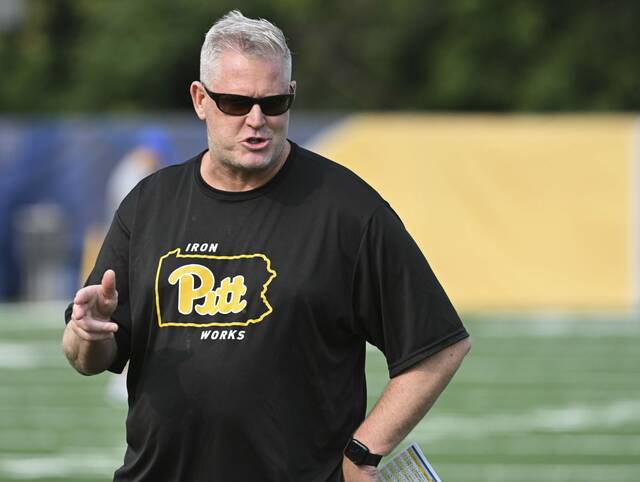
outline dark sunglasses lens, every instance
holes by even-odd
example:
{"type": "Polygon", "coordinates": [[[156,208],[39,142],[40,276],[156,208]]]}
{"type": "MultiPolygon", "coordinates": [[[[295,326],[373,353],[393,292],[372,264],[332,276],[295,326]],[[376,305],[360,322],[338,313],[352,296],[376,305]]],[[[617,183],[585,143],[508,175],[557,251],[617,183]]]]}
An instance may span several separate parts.
{"type": "Polygon", "coordinates": [[[280,115],[286,112],[290,107],[292,100],[292,96],[288,95],[278,95],[265,98],[260,100],[259,104],[262,111],[265,115],[275,116],[280,115]]]}
{"type": "Polygon", "coordinates": [[[243,96],[227,95],[220,95],[217,103],[220,110],[226,114],[239,116],[247,114],[251,109],[253,104],[251,99],[243,96]]]}
{"type": "Polygon", "coordinates": [[[223,112],[229,115],[239,116],[248,114],[253,107],[254,103],[258,103],[262,111],[265,115],[274,116],[280,115],[286,112],[291,106],[293,99],[293,95],[277,95],[259,99],[253,99],[249,97],[241,96],[230,94],[217,94],[216,102],[219,109],[223,112]]]}

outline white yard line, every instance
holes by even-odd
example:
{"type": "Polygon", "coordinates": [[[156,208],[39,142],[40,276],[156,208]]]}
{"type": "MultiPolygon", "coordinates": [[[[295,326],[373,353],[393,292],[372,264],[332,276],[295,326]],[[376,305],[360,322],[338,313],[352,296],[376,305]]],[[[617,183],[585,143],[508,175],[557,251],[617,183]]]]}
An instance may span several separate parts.
{"type": "Polygon", "coordinates": [[[39,342],[0,342],[0,369],[28,369],[42,367],[49,367],[62,364],[63,356],[61,346],[58,342],[41,341],[39,342]]]}
{"type": "Polygon", "coordinates": [[[109,453],[109,451],[102,452],[87,452],[65,453],[53,455],[27,456],[15,454],[11,455],[4,454],[0,456],[0,477],[9,477],[26,480],[47,477],[64,477],[70,479],[84,479],[88,476],[101,477],[109,476],[121,465],[122,454],[109,453]]]}
{"type": "Polygon", "coordinates": [[[563,407],[552,407],[527,411],[498,414],[486,414],[475,417],[468,416],[440,415],[436,414],[430,415],[411,432],[425,440],[431,440],[455,437],[467,439],[476,439],[502,433],[511,433],[515,434],[527,432],[542,431],[551,433],[569,431],[581,431],[592,429],[620,427],[629,424],[640,424],[640,400],[625,400],[602,405],[574,405],[563,407]]]}
{"type": "Polygon", "coordinates": [[[474,320],[473,327],[482,338],[497,338],[517,336],[538,337],[571,336],[575,338],[589,338],[609,335],[613,336],[626,335],[640,336],[640,316],[631,312],[591,313],[566,313],[543,312],[539,313],[500,313],[470,317],[474,320]]]}

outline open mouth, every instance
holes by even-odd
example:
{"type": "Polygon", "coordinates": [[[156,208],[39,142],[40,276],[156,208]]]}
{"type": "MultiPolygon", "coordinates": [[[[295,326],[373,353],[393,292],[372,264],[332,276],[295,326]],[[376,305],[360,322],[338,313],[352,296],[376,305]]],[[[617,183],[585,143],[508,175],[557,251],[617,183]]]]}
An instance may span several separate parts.
{"type": "Polygon", "coordinates": [[[257,136],[252,136],[244,139],[243,144],[248,147],[252,149],[260,149],[266,147],[271,139],[257,136]]]}

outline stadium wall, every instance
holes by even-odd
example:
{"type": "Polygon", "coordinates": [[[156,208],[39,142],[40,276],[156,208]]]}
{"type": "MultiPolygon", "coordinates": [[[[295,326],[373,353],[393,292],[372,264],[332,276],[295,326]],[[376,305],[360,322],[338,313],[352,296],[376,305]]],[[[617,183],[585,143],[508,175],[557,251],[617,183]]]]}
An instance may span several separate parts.
{"type": "Polygon", "coordinates": [[[313,144],[314,149],[350,167],[378,189],[399,213],[456,304],[462,310],[587,310],[632,309],[637,303],[637,169],[637,124],[633,116],[520,116],[389,114],[365,114],[352,117],[313,144]]]}

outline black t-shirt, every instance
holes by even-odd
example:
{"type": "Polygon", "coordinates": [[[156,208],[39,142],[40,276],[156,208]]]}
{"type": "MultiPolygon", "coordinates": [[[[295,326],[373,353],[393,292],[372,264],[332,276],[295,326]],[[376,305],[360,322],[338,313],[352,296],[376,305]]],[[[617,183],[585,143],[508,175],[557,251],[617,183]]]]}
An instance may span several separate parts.
{"type": "Polygon", "coordinates": [[[115,473],[115,481],[223,481],[323,482],[340,480],[343,447],[366,415],[365,340],[378,347],[386,356],[391,377],[430,355],[468,336],[457,314],[420,251],[388,204],[368,185],[346,168],[293,144],[291,154],[278,174],[264,186],[248,192],[223,192],[206,185],[200,174],[201,154],[183,164],[166,168],[142,180],[119,207],[87,284],[99,284],[104,270],[115,269],[119,303],[112,318],[120,327],[116,335],[118,358],[109,370],[120,373],[128,360],[129,413],[127,419],[127,449],[123,466],[115,473]]]}

